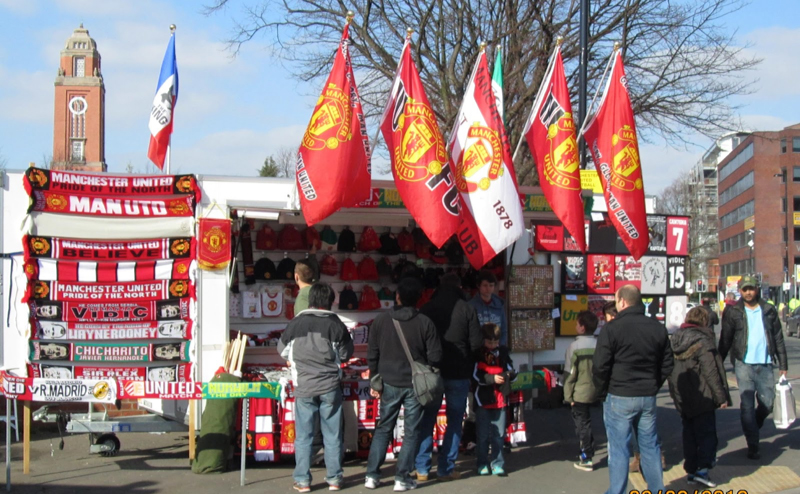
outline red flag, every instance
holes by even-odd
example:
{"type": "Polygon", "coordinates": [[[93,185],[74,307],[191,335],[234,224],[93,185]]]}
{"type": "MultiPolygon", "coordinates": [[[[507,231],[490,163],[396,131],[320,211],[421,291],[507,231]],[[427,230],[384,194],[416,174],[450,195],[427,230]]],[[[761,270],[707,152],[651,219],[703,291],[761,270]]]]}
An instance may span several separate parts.
{"type": "Polygon", "coordinates": [[[448,146],[450,157],[462,203],[462,222],[457,233],[460,242],[472,266],[479,269],[521,236],[525,229],[515,172],[506,132],[497,108],[494,94],[491,87],[492,80],[484,50],[477,60],[465,93],[448,146]]]}
{"type": "Polygon", "coordinates": [[[556,215],[578,244],[581,251],[586,252],[583,205],[581,195],[580,171],[577,141],[568,89],[560,50],[558,46],[546,74],[523,132],[534,157],[538,172],[540,185],[547,200],[556,215]]]}
{"type": "Polygon", "coordinates": [[[583,134],[590,150],[600,178],[608,208],[609,216],[618,233],[634,258],[638,260],[647,251],[649,239],[646,217],[643,182],[635,122],[627,88],[627,81],[620,52],[617,50],[609,79],[599,108],[586,126],[583,134]]]}
{"type": "Polygon", "coordinates": [[[438,126],[410,52],[410,41],[406,40],[399,62],[393,87],[383,115],[381,130],[391,155],[392,171],[398,192],[412,216],[428,237],[437,247],[441,247],[456,231],[459,225],[459,196],[447,155],[446,145],[438,126]]]}
{"type": "Polygon", "coordinates": [[[349,57],[348,23],[344,29],[341,41],[336,53],[332,70],[316,106],[298,152],[296,178],[303,214],[308,225],[314,225],[342,208],[354,206],[371,198],[370,150],[364,117],[349,57]]]}

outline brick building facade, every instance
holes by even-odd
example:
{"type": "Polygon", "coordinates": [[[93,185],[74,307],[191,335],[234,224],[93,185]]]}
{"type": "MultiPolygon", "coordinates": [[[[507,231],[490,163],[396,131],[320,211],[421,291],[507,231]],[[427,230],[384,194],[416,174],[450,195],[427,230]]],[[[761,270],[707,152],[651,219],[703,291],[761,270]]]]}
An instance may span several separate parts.
{"type": "MultiPolygon", "coordinates": [[[[753,132],[739,143],[719,164],[718,173],[719,206],[720,282],[723,287],[727,277],[748,274],[761,275],[763,284],[777,288],[787,281],[792,283],[796,264],[800,268],[800,123],[777,131],[753,132]]],[[[779,289],[773,295],[778,297],[779,289]]]]}

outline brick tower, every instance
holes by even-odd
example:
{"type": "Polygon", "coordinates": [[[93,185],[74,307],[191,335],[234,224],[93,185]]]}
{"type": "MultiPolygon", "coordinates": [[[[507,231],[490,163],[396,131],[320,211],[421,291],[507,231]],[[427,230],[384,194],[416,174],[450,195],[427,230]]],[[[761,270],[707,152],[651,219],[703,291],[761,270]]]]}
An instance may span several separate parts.
{"type": "Polygon", "coordinates": [[[89,32],[82,25],[74,31],[60,54],[60,64],[55,82],[54,131],[52,169],[67,170],[79,170],[101,172],[107,171],[104,154],[105,90],[101,70],[101,59],[94,40],[89,36],[89,32]]]}

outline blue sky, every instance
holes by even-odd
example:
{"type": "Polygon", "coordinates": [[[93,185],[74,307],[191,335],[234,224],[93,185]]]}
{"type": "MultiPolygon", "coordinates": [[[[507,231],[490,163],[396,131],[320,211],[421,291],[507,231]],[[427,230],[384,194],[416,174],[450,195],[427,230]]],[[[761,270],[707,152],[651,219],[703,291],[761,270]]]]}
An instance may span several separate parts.
{"type": "MultiPolygon", "coordinates": [[[[147,122],[171,23],[177,24],[176,47],[180,77],[180,94],[176,109],[172,172],[255,176],[265,157],[287,147],[297,148],[320,89],[291,79],[281,62],[271,57],[264,43],[257,41],[246,44],[237,58],[230,58],[223,41],[232,24],[226,15],[205,16],[200,13],[202,0],[0,0],[0,109],[0,153],[9,169],[22,169],[31,161],[40,164],[52,151],[54,81],[59,62],[59,52],[74,29],[82,22],[96,42],[101,55],[106,91],[106,158],[111,172],[123,172],[129,162],[137,171],[153,170],[146,157],[149,136],[147,122]]],[[[725,28],[738,30],[738,40],[752,44],[751,52],[765,61],[750,76],[758,80],[754,94],[738,99],[743,127],[749,130],[775,130],[800,122],[800,3],[795,0],[758,0],[728,18],[725,28]]],[[[657,144],[641,144],[646,193],[655,195],[681,171],[694,165],[710,142],[700,137],[697,148],[676,150],[657,144]]]]}

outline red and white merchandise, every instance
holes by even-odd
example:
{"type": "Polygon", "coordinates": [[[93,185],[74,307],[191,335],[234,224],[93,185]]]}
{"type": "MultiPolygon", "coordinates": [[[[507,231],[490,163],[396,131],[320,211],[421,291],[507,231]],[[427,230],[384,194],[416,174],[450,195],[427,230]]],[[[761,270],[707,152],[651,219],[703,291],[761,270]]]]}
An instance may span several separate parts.
{"type": "Polygon", "coordinates": [[[71,302],[80,301],[125,301],[129,300],[144,301],[156,301],[174,299],[185,297],[194,297],[194,283],[186,280],[154,280],[146,282],[94,283],[33,280],[29,282],[23,302],[31,300],[41,300],[71,302]]]}
{"type": "Polygon", "coordinates": [[[124,261],[120,262],[104,261],[99,262],[91,261],[75,261],[48,259],[26,259],[24,269],[29,279],[36,279],[44,281],[83,282],[124,282],[177,279],[187,281],[192,273],[192,259],[167,259],[144,261],[124,261]]]}
{"type": "Polygon", "coordinates": [[[135,198],[121,198],[117,196],[84,195],[69,193],[59,193],[47,191],[33,191],[29,212],[39,212],[97,216],[138,218],[167,217],[190,217],[194,215],[195,200],[193,195],[158,196],[135,198]]]}
{"type": "Polygon", "coordinates": [[[242,312],[241,317],[246,318],[260,318],[262,314],[261,301],[261,295],[257,292],[245,291],[241,293],[242,301],[242,312]]]}
{"type": "Polygon", "coordinates": [[[25,172],[23,182],[26,192],[30,195],[37,190],[60,192],[75,192],[92,195],[161,196],[179,194],[194,194],[198,202],[201,198],[201,191],[194,175],[133,175],[127,176],[107,174],[99,174],[57,170],[48,170],[34,167],[30,167],[25,172]]]}
{"type": "Polygon", "coordinates": [[[86,240],[44,236],[24,235],[23,242],[25,258],[47,258],[77,261],[140,261],[193,258],[195,251],[195,239],[190,237],[166,238],[145,240],[119,240],[115,241],[103,240],[86,240]]]}
{"type": "Polygon", "coordinates": [[[278,291],[277,293],[263,292],[261,294],[261,304],[262,312],[264,317],[279,317],[283,311],[283,291],[278,291]]]}

